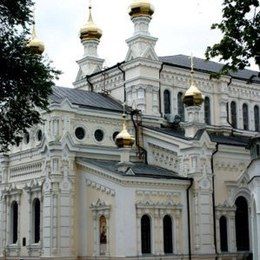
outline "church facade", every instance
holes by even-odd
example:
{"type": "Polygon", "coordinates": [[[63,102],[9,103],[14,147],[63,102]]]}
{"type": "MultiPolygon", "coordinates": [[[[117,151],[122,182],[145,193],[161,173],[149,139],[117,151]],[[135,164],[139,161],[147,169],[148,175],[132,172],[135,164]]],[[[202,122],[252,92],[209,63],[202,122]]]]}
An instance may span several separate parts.
{"type": "MultiPolygon", "coordinates": [[[[50,100],[50,112],[41,112],[45,123],[31,128],[21,143],[9,148],[10,152],[0,155],[0,259],[218,259],[260,259],[260,137],[259,133],[260,79],[256,71],[244,70],[216,79],[210,77],[211,73],[220,71],[221,64],[183,55],[159,57],[154,50],[157,39],[149,34],[149,26],[154,10],[149,1],[145,0],[131,3],[129,14],[134,26],[134,34],[126,41],[129,47],[124,61],[108,68],[103,68],[104,59],[99,58],[97,50],[103,32],[93,23],[90,6],[88,23],[80,30],[80,37],[84,50],[84,56],[78,61],[79,69],[73,88],[54,87],[50,100]]],[[[33,45],[39,56],[43,49],[42,42],[39,50],[37,43],[33,45]]]]}

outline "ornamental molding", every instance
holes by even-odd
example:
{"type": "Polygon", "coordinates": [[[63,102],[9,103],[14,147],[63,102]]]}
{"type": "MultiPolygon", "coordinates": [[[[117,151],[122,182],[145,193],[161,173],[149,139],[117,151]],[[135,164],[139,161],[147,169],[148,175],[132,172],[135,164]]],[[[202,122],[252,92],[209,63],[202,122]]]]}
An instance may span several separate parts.
{"type": "Polygon", "coordinates": [[[216,169],[228,171],[239,171],[240,173],[244,171],[246,168],[249,162],[240,160],[238,163],[238,161],[230,160],[225,159],[225,161],[222,157],[222,159],[216,159],[214,163],[214,166],[216,169]]]}
{"type": "Polygon", "coordinates": [[[236,84],[238,85],[233,85],[229,86],[228,91],[229,97],[237,98],[241,99],[242,98],[247,99],[251,99],[248,101],[254,100],[258,101],[260,96],[260,92],[259,89],[255,88],[254,87],[253,89],[251,85],[249,89],[249,85],[240,85],[236,84]]]}
{"type": "Polygon", "coordinates": [[[150,149],[148,149],[151,154],[153,157],[153,163],[158,166],[160,166],[169,170],[176,171],[174,172],[179,172],[180,168],[180,159],[176,152],[153,144],[149,144],[150,149]]]}
{"type": "Polygon", "coordinates": [[[20,202],[20,198],[22,194],[23,190],[20,188],[14,183],[11,184],[6,186],[5,186],[3,190],[2,191],[1,197],[3,198],[4,197],[14,197],[18,202],[18,203],[20,202]]]}
{"type": "Polygon", "coordinates": [[[172,201],[171,200],[162,202],[160,201],[155,201],[148,200],[144,201],[137,201],[136,204],[136,208],[139,209],[169,209],[177,209],[182,210],[183,205],[180,203],[176,203],[172,201]]]}
{"type": "Polygon", "coordinates": [[[44,142],[43,142],[38,146],[34,148],[29,148],[29,147],[24,149],[20,151],[18,151],[9,155],[10,161],[20,161],[28,159],[31,161],[32,161],[32,158],[39,158],[39,155],[44,146],[44,144],[46,139],[44,136],[44,142]]]}
{"type": "Polygon", "coordinates": [[[151,178],[143,178],[139,177],[137,178],[133,177],[121,176],[112,172],[110,172],[104,169],[99,169],[94,166],[90,166],[85,163],[78,160],[77,163],[87,170],[87,171],[95,176],[108,180],[114,183],[116,183],[120,185],[125,185],[135,187],[143,187],[145,186],[155,188],[165,187],[181,189],[186,189],[188,185],[189,187],[190,182],[189,180],[185,180],[173,179],[172,180],[166,179],[165,180],[161,179],[156,180],[151,178]]]}
{"type": "Polygon", "coordinates": [[[42,167],[43,165],[41,161],[39,161],[32,164],[26,164],[10,167],[10,178],[21,177],[21,176],[23,177],[27,176],[26,177],[32,176],[41,175],[42,171],[42,167]]]}
{"type": "Polygon", "coordinates": [[[236,181],[226,181],[224,182],[227,188],[228,194],[228,198],[227,202],[229,205],[233,205],[235,204],[235,200],[240,196],[241,196],[245,197],[248,203],[248,207],[250,208],[251,194],[251,192],[249,188],[248,183],[250,179],[250,177],[247,172],[246,170],[245,172],[240,175],[236,181]]]}
{"type": "Polygon", "coordinates": [[[23,188],[25,190],[29,193],[33,192],[37,192],[41,190],[43,184],[43,180],[39,179],[34,179],[30,181],[25,184],[23,188]]]}
{"type": "Polygon", "coordinates": [[[148,201],[140,201],[135,204],[136,208],[136,214],[137,218],[140,218],[145,214],[155,218],[162,218],[166,215],[168,215],[173,216],[176,220],[180,219],[181,221],[181,216],[183,207],[182,204],[175,204],[175,203],[171,201],[163,202],[156,202],[150,201],[146,200],[148,201]]]}
{"type": "MultiPolygon", "coordinates": [[[[190,84],[190,74],[188,70],[187,72],[179,70],[177,71],[162,72],[161,81],[162,84],[173,85],[181,88],[187,90],[187,89],[190,84]]],[[[207,76],[203,75],[195,74],[195,84],[204,92],[212,93],[215,85],[211,80],[210,82],[208,74],[207,76]]]]}
{"type": "Polygon", "coordinates": [[[110,209],[110,205],[109,205],[104,201],[103,201],[99,198],[96,202],[92,202],[90,208],[93,209],[110,209]]]}
{"type": "Polygon", "coordinates": [[[112,189],[106,186],[105,186],[93,181],[86,178],[86,185],[98,191],[100,191],[107,194],[108,195],[112,195],[110,196],[114,197],[116,193],[115,190],[112,189]]]}
{"type": "Polygon", "coordinates": [[[104,200],[103,202],[100,198],[95,202],[91,203],[90,209],[92,210],[93,215],[93,219],[96,220],[100,217],[103,216],[105,216],[107,220],[108,218],[109,220],[111,208],[111,205],[108,205],[104,200]]]}
{"type": "Polygon", "coordinates": [[[148,58],[139,57],[134,59],[133,59],[124,64],[123,70],[124,69],[127,73],[127,69],[128,70],[140,67],[141,66],[143,66],[147,68],[160,69],[162,63],[158,61],[152,60],[146,59],[148,58]]]}
{"type": "Polygon", "coordinates": [[[136,195],[143,196],[160,196],[175,197],[179,197],[181,196],[181,192],[173,191],[175,192],[168,190],[169,191],[164,191],[163,189],[163,191],[147,190],[136,190],[136,195]]]}
{"type": "Polygon", "coordinates": [[[233,206],[228,203],[228,201],[225,201],[223,204],[219,204],[215,207],[216,211],[216,216],[218,220],[221,216],[235,217],[233,216],[235,216],[236,206],[233,205],[233,206]]]}
{"type": "Polygon", "coordinates": [[[85,115],[83,116],[79,116],[76,118],[71,119],[71,124],[75,127],[80,124],[81,125],[86,126],[83,124],[87,124],[88,128],[87,126],[88,130],[90,128],[89,123],[91,123],[94,125],[90,127],[92,128],[96,125],[100,126],[101,125],[108,125],[119,126],[120,124],[121,123],[116,120],[119,119],[119,116],[118,116],[115,118],[110,117],[110,119],[105,119],[104,117],[85,115]]]}
{"type": "Polygon", "coordinates": [[[110,84],[114,85],[113,84],[113,83],[122,82],[123,80],[123,75],[121,71],[117,68],[116,69],[112,69],[107,71],[102,71],[98,74],[90,78],[91,81],[94,86],[95,87],[103,85],[105,81],[105,85],[110,84]]]}

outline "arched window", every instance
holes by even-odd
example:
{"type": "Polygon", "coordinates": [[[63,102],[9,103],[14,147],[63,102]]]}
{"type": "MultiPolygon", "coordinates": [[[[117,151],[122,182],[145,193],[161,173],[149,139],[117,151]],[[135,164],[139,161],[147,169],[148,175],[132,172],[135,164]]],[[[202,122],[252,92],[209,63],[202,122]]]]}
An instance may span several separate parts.
{"type": "Polygon", "coordinates": [[[169,253],[173,253],[173,248],[172,231],[172,220],[170,216],[169,215],[165,215],[163,219],[163,229],[164,247],[164,253],[169,254],[169,253]]]}
{"type": "Polygon", "coordinates": [[[33,216],[32,220],[33,226],[33,241],[34,243],[38,243],[40,240],[40,200],[37,198],[33,200],[32,209],[33,216]]]}
{"type": "Polygon", "coordinates": [[[210,99],[209,97],[205,97],[204,104],[204,111],[205,119],[205,123],[209,125],[211,124],[211,114],[210,103],[210,99]]]}
{"type": "Polygon", "coordinates": [[[105,216],[102,215],[99,220],[99,224],[100,234],[99,239],[100,237],[100,254],[103,255],[106,253],[107,237],[107,222],[105,216]]]}
{"type": "Polygon", "coordinates": [[[182,99],[183,93],[181,92],[179,92],[177,97],[178,105],[178,114],[181,118],[181,121],[185,121],[185,116],[184,105],[182,99]]]}
{"type": "Polygon", "coordinates": [[[235,218],[236,238],[237,250],[240,251],[245,251],[249,250],[249,232],[248,213],[248,205],[246,199],[241,196],[237,198],[235,202],[236,208],[235,218]]]}
{"type": "Polygon", "coordinates": [[[15,244],[17,242],[18,236],[18,203],[15,201],[13,201],[11,205],[11,243],[15,244]]]}
{"type": "Polygon", "coordinates": [[[242,110],[243,112],[243,126],[244,130],[248,130],[249,127],[247,126],[249,125],[248,122],[249,122],[248,117],[248,106],[247,104],[243,104],[242,110]]]}
{"type": "Polygon", "coordinates": [[[260,131],[259,118],[259,108],[256,104],[254,107],[254,119],[255,127],[255,131],[259,131],[258,132],[260,131]]]}
{"type": "Polygon", "coordinates": [[[222,252],[227,252],[228,250],[228,243],[227,226],[227,221],[225,216],[222,216],[219,221],[220,231],[220,247],[222,252]]]}
{"type": "Polygon", "coordinates": [[[143,215],[141,219],[141,238],[142,250],[142,254],[150,254],[151,252],[151,224],[150,217],[147,215],[143,215]]]}
{"type": "Polygon", "coordinates": [[[231,103],[231,124],[233,128],[237,128],[237,113],[236,104],[233,100],[231,103]]]}
{"type": "Polygon", "coordinates": [[[171,97],[170,92],[169,90],[165,90],[164,93],[164,113],[166,114],[170,114],[171,112],[171,97]]]}

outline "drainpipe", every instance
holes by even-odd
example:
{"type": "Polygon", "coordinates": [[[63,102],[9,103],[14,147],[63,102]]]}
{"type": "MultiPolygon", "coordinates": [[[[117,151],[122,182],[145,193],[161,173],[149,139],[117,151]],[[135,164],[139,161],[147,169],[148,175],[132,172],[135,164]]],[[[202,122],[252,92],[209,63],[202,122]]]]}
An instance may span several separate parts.
{"type": "Polygon", "coordinates": [[[117,63],[117,66],[119,70],[123,73],[123,80],[124,94],[124,102],[126,102],[126,94],[125,79],[125,71],[120,67],[121,65],[121,63],[117,63]]]}
{"type": "Polygon", "coordinates": [[[131,113],[131,119],[135,129],[135,143],[139,150],[140,148],[144,154],[145,158],[144,157],[145,161],[145,164],[148,164],[147,154],[147,150],[140,146],[138,136],[138,131],[136,123],[134,119],[134,115],[138,114],[139,112],[139,110],[135,109],[137,110],[132,110],[131,113]]]}
{"type": "Polygon", "coordinates": [[[227,122],[231,127],[231,136],[235,135],[234,134],[234,129],[230,121],[229,114],[229,102],[226,103],[227,117],[227,122]]]}
{"type": "Polygon", "coordinates": [[[162,118],[162,114],[161,101],[161,73],[163,69],[164,63],[162,63],[159,71],[159,112],[162,118]]]}
{"type": "Polygon", "coordinates": [[[215,201],[215,186],[214,169],[214,155],[218,152],[219,144],[220,143],[216,143],[216,148],[214,152],[212,153],[211,158],[211,162],[212,180],[212,187],[213,191],[212,193],[213,215],[213,222],[214,234],[214,238],[215,254],[216,254],[215,259],[218,259],[217,241],[216,232],[216,218],[215,201]]]}
{"type": "Polygon", "coordinates": [[[186,191],[187,203],[187,213],[188,229],[188,247],[189,253],[188,251],[189,256],[189,260],[191,260],[192,259],[191,254],[191,236],[190,219],[190,205],[189,192],[193,184],[193,178],[188,179],[190,180],[190,184],[186,191]]]}
{"type": "Polygon", "coordinates": [[[88,83],[90,86],[90,91],[93,92],[93,88],[94,90],[93,85],[92,83],[91,83],[89,79],[90,79],[91,76],[86,76],[86,79],[88,83]]]}

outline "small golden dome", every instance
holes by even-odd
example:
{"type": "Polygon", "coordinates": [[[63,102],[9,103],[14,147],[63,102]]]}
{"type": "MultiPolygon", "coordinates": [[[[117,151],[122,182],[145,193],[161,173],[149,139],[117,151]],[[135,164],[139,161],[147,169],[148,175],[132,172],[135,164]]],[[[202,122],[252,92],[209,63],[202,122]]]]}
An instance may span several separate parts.
{"type": "Polygon", "coordinates": [[[91,11],[92,7],[90,5],[89,7],[89,17],[88,21],[85,26],[83,26],[80,30],[80,39],[83,40],[91,39],[95,39],[99,40],[101,38],[102,34],[102,30],[97,27],[94,23],[92,17],[91,11]]]}
{"type": "Polygon", "coordinates": [[[116,144],[118,148],[131,148],[133,146],[134,142],[135,139],[130,135],[126,128],[126,125],[124,121],[123,126],[123,130],[116,136],[115,141],[116,144]]]}
{"type": "Polygon", "coordinates": [[[41,55],[44,52],[45,48],[45,47],[42,41],[37,38],[35,29],[35,25],[33,25],[32,36],[30,40],[27,45],[27,47],[31,49],[34,53],[41,55]]]}
{"type": "Polygon", "coordinates": [[[130,5],[129,10],[129,14],[132,18],[134,17],[143,16],[147,16],[151,17],[152,16],[154,12],[154,8],[152,4],[151,4],[149,0],[134,0],[132,4],[130,5]]]}
{"type": "Polygon", "coordinates": [[[187,106],[200,106],[203,102],[204,99],[200,90],[192,83],[190,87],[186,92],[183,98],[183,103],[187,106]]]}

